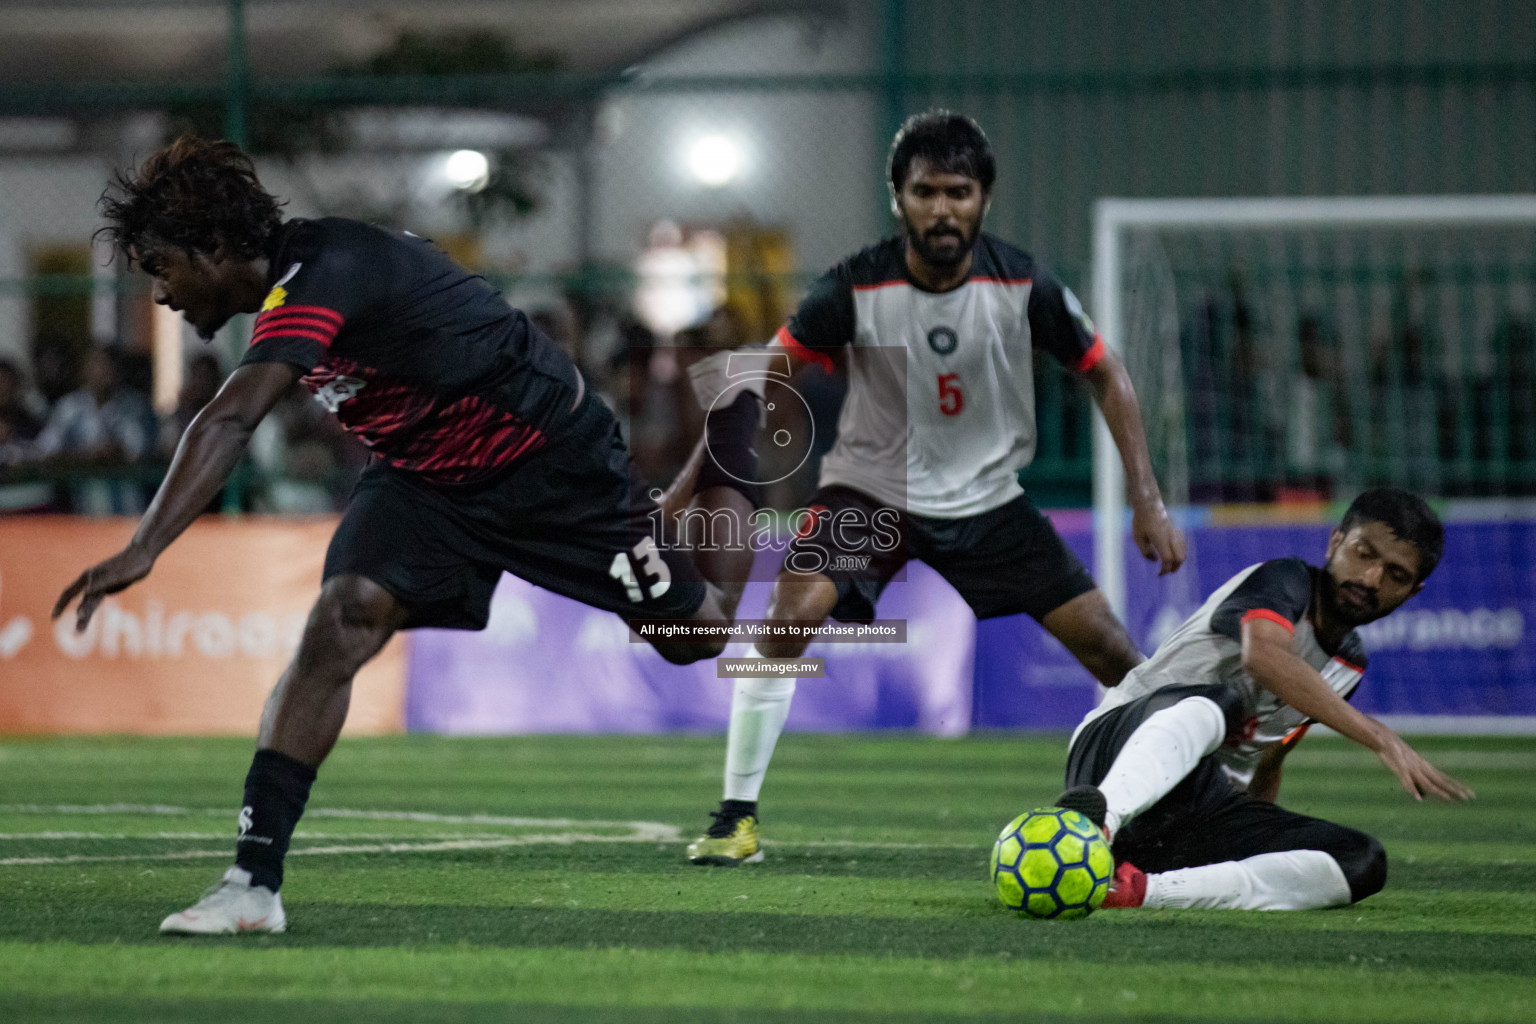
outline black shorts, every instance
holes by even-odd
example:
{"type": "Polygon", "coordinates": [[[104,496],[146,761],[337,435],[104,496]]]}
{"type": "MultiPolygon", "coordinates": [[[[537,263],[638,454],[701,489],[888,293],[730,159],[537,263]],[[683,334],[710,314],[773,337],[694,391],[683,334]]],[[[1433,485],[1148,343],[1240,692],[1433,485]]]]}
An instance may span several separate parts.
{"type": "MultiPolygon", "coordinates": [[[[1129,861],[1145,872],[1154,873],[1244,859],[1266,853],[1314,849],[1330,854],[1341,866],[1355,901],[1380,890],[1385,880],[1385,857],[1378,842],[1366,834],[1335,823],[1289,811],[1271,802],[1255,799],[1236,787],[1213,754],[1201,759],[1194,770],[1160,800],[1121,829],[1114,837],[1113,852],[1117,861],[1129,861]]],[[[1071,744],[1065,778],[1066,787],[1100,783],[1134,730],[1153,714],[1189,697],[1206,697],[1216,703],[1226,716],[1229,733],[1236,732],[1241,713],[1229,688],[1221,685],[1168,686],[1107,712],[1084,727],[1071,744]]]]}
{"type": "Polygon", "coordinates": [[[852,488],[836,485],[821,488],[809,504],[816,517],[800,524],[783,563],[787,571],[821,573],[836,583],[839,599],[831,617],[844,622],[873,621],[878,597],[897,572],[910,558],[926,562],[956,589],[980,620],[1025,612],[1038,620],[1057,608],[1097,587],[1087,570],[1062,541],[1047,518],[1022,494],[999,508],[971,517],[948,519],[905,513],[852,488]]]}
{"type": "Polygon", "coordinates": [[[376,460],[365,469],[327,552],[324,575],[359,574],[384,587],[409,610],[405,628],[432,627],[479,630],[487,624],[491,596],[503,570],[548,590],[630,618],[689,618],[703,602],[707,587],[686,550],[679,549],[667,533],[658,545],[654,531],[660,519],[645,483],[635,476],[614,416],[589,390],[559,439],[488,483],[439,488],[376,460]]]}

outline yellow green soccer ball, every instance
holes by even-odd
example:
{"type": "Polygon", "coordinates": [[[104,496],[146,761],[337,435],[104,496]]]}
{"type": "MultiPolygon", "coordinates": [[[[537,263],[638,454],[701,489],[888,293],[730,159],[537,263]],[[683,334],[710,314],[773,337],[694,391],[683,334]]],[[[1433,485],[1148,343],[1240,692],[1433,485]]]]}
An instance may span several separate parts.
{"type": "Polygon", "coordinates": [[[1102,904],[1115,869],[1112,854],[1100,831],[1081,812],[1046,806],[1021,814],[1005,826],[994,845],[991,857],[991,875],[998,897],[1005,906],[1035,918],[1074,920],[1084,918],[1102,904]]]}

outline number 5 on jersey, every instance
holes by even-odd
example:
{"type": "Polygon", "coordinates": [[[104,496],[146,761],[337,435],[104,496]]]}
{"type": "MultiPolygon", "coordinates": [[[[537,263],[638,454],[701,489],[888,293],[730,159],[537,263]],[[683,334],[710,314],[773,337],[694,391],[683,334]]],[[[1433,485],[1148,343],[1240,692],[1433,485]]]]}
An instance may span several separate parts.
{"type": "Polygon", "coordinates": [[[609,575],[622,583],[631,602],[638,603],[645,599],[646,594],[642,589],[636,570],[654,580],[648,587],[648,596],[653,599],[663,596],[670,587],[670,572],[652,537],[645,537],[629,552],[617,552],[610,566],[609,575]]]}
{"type": "Polygon", "coordinates": [[[951,372],[937,375],[939,403],[939,409],[944,416],[957,416],[964,408],[964,396],[959,384],[959,374],[951,372]]]}

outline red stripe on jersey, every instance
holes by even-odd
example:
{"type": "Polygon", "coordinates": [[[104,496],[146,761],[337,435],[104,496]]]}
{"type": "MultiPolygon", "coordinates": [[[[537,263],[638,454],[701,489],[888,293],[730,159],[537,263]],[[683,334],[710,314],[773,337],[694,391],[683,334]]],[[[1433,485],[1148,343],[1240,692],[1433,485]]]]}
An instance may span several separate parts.
{"type": "Polygon", "coordinates": [[[344,358],[331,355],[302,379],[302,384],[317,394],[340,377],[356,378],[357,384],[335,404],[335,414],[343,427],[359,436],[376,455],[391,465],[441,483],[457,483],[486,478],[545,445],[546,435],[514,412],[475,394],[447,402],[436,394],[344,358]]]}
{"type": "Polygon", "coordinates": [[[781,327],[776,334],[776,340],[793,355],[803,360],[816,364],[829,373],[834,372],[834,365],[831,357],[826,354],[809,349],[792,336],[786,327],[781,327]]]}
{"type": "Polygon", "coordinates": [[[1032,284],[1032,278],[1015,279],[984,276],[980,277],[973,277],[968,280],[979,283],[988,283],[1013,286],[1019,286],[1032,284]]]}
{"type": "Polygon", "coordinates": [[[276,337],[298,337],[314,340],[327,347],[334,341],[335,331],[312,330],[296,326],[292,327],[277,325],[262,329],[252,334],[251,345],[276,337]]]}
{"type": "Polygon", "coordinates": [[[1365,670],[1364,666],[1356,665],[1339,656],[1335,656],[1332,660],[1359,674],[1363,675],[1365,670]]]}
{"type": "Polygon", "coordinates": [[[1295,746],[1308,733],[1311,722],[1299,726],[1292,730],[1283,737],[1281,741],[1281,746],[1287,749],[1295,746]]]}
{"type": "Polygon", "coordinates": [[[853,291],[870,291],[888,287],[901,286],[910,284],[910,282],[904,279],[896,279],[864,285],[852,285],[853,291]]]}
{"type": "Polygon", "coordinates": [[[1095,335],[1094,343],[1087,352],[1083,355],[1074,368],[1080,374],[1088,372],[1101,361],[1106,353],[1106,349],[1101,335],[1095,335]]]}
{"type": "Polygon", "coordinates": [[[1293,635],[1295,631],[1294,623],[1286,617],[1275,611],[1263,608],[1256,608],[1245,613],[1240,620],[1241,625],[1251,621],[1261,619],[1271,621],[1280,625],[1293,635]]]}
{"type": "Polygon", "coordinates": [[[297,305],[277,307],[258,314],[251,340],[252,344],[275,337],[294,337],[313,340],[329,348],[345,320],[339,312],[320,306],[297,305]]]}
{"type": "Polygon", "coordinates": [[[258,330],[278,326],[298,325],[312,327],[333,333],[338,330],[338,325],[328,319],[306,314],[293,314],[281,317],[264,317],[258,318],[256,326],[258,330]]]}
{"type": "Polygon", "coordinates": [[[335,321],[338,327],[344,323],[344,317],[337,311],[325,307],[305,305],[284,305],[265,311],[258,315],[258,320],[280,317],[293,314],[316,316],[335,321]]]}

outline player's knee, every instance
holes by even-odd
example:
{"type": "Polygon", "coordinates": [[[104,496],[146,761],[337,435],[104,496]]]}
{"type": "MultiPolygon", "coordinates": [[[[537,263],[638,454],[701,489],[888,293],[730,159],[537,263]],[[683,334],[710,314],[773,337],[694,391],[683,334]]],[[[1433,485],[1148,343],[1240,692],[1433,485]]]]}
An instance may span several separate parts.
{"type": "Polygon", "coordinates": [[[398,627],[402,614],[401,606],[390,593],[373,581],[361,576],[345,575],[333,577],[326,582],[311,618],[309,632],[316,634],[315,638],[340,653],[355,647],[372,649],[398,627]]]}
{"type": "Polygon", "coordinates": [[[1115,615],[1100,591],[1092,590],[1068,601],[1041,618],[1042,625],[1072,653],[1082,665],[1104,685],[1117,686],[1129,672],[1145,659],[1115,615]]]}
{"type": "Polygon", "coordinates": [[[1371,836],[1349,829],[1345,838],[1331,854],[1339,864],[1350,888],[1351,902],[1357,902],[1377,893],[1384,887],[1387,875],[1387,855],[1381,843],[1371,836]]]}
{"type": "MultiPolygon", "coordinates": [[[[818,574],[805,575],[782,571],[775,582],[767,612],[767,621],[770,626],[793,624],[799,628],[822,623],[837,605],[838,597],[837,585],[828,577],[818,574]]],[[[767,658],[799,658],[811,640],[801,629],[801,635],[758,639],[754,645],[767,658]]]]}

